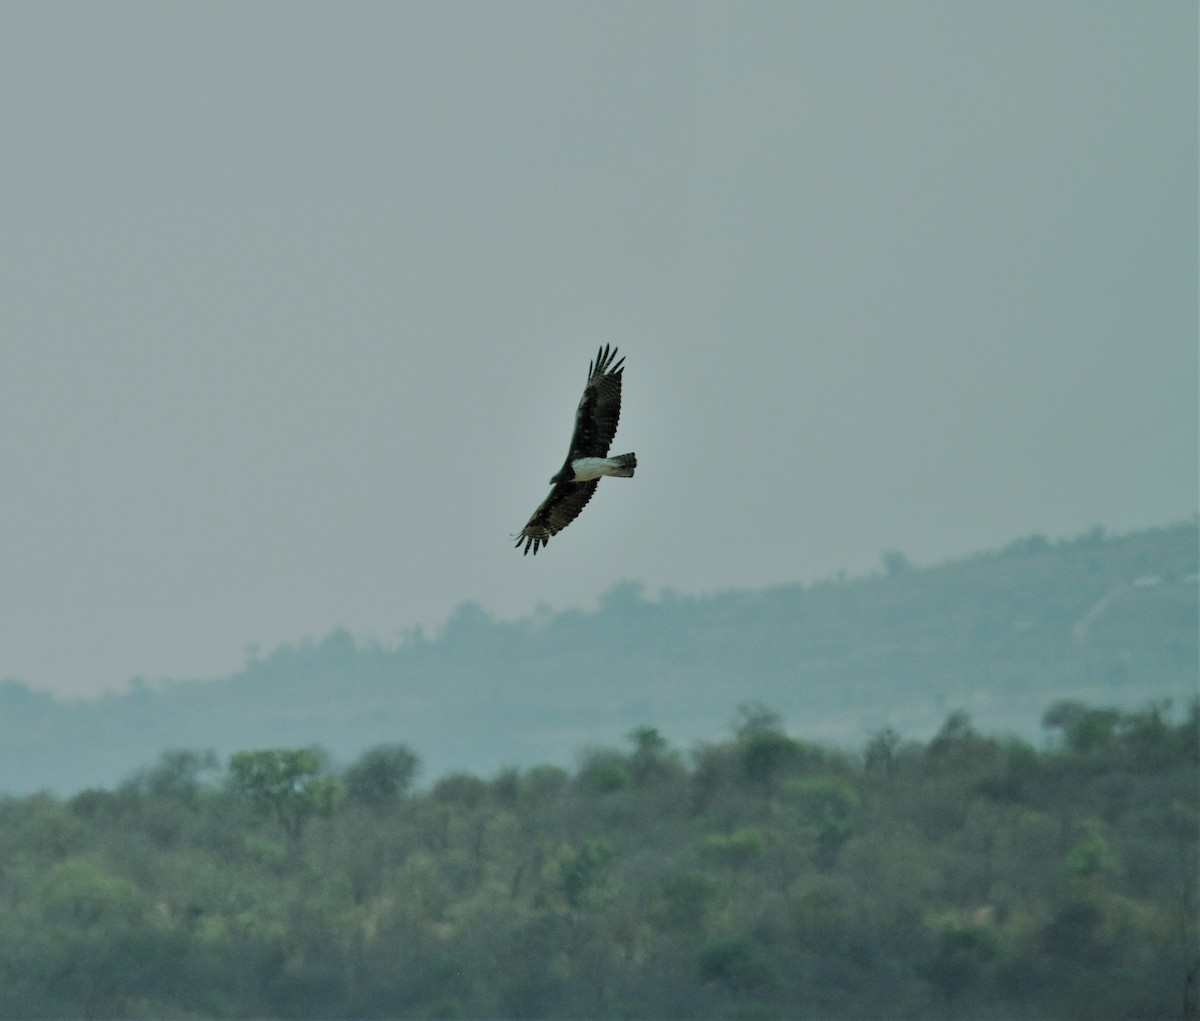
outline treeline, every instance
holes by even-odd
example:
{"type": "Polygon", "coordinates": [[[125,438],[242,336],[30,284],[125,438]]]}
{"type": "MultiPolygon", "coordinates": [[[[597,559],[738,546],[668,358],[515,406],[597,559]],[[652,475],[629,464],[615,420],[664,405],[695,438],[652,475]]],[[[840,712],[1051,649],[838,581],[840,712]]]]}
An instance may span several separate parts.
{"type": "Polygon", "coordinates": [[[116,789],[91,789],[65,800],[44,794],[0,800],[0,1012],[6,1017],[582,1017],[1195,1018],[1200,817],[1200,707],[1197,700],[1181,716],[1162,703],[1132,713],[1065,701],[1046,710],[1047,747],[977,733],[967,716],[955,712],[928,743],[907,742],[885,728],[855,754],[789,737],[778,715],[761,705],[743,705],[730,737],[682,754],[651,727],[634,730],[626,748],[589,750],[572,773],[552,765],[503,772],[489,779],[458,773],[418,790],[418,758],[404,745],[382,745],[339,770],[317,749],[270,749],[235,753],[223,767],[210,753],[172,752],[116,789]]]}

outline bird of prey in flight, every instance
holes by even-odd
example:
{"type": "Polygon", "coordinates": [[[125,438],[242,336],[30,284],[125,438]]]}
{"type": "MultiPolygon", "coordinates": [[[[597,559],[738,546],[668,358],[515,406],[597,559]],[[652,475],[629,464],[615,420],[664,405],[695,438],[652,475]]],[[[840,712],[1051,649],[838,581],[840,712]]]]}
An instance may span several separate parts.
{"type": "Polygon", "coordinates": [[[616,349],[605,345],[599,351],[594,363],[589,364],[588,378],[576,413],[574,430],[567,457],[562,467],[550,480],[553,489],[534,513],[517,538],[517,549],[524,543],[524,556],[548,544],[550,538],[569,525],[580,513],[595,492],[600,476],[633,477],[637,463],[636,454],[630,453],[609,457],[608,452],[619,422],[624,357],[614,363],[616,349]]]}

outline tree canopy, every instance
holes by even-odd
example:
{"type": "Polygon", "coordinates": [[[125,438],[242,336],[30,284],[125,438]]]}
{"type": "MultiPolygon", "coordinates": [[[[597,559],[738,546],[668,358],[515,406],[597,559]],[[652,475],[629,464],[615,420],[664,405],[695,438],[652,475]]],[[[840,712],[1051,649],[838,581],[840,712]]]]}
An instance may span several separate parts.
{"type": "Polygon", "coordinates": [[[866,739],[859,753],[812,744],[787,732],[780,714],[760,704],[743,705],[728,737],[682,752],[653,727],[636,727],[624,747],[587,749],[573,772],[554,766],[502,770],[490,779],[459,772],[417,789],[418,758],[404,745],[380,745],[342,768],[315,748],[247,750],[221,764],[204,752],[176,751],[112,789],[91,789],[65,800],[45,794],[0,798],[0,1017],[717,1017],[1196,1018],[1200,701],[1180,713],[1162,702],[1131,712],[1073,702],[1047,708],[1044,746],[979,733],[966,713],[952,712],[929,742],[905,741],[886,728],[866,739]]]}

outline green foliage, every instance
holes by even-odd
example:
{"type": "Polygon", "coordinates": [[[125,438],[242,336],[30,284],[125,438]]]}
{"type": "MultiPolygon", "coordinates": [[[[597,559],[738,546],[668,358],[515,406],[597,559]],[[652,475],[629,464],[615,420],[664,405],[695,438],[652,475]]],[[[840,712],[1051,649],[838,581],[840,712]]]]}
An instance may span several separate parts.
{"type": "Polygon", "coordinates": [[[1000,954],[1001,940],[993,927],[971,924],[949,923],[937,933],[933,952],[921,966],[921,971],[949,1003],[954,1004],[969,986],[979,982],[988,964],[1000,954]]]}
{"type": "Polygon", "coordinates": [[[1102,753],[1110,752],[1118,743],[1116,728],[1122,717],[1121,713],[1112,708],[1094,709],[1076,701],[1062,701],[1051,706],[1043,716],[1043,726],[1061,730],[1066,747],[1075,754],[1102,753]]]}
{"type": "Polygon", "coordinates": [[[774,732],[756,732],[743,737],[740,742],[740,761],[744,775],[752,781],[767,786],[781,773],[796,763],[800,756],[800,745],[785,734],[774,732]]]}
{"type": "Polygon", "coordinates": [[[214,775],[220,766],[216,754],[211,750],[200,752],[184,749],[167,751],[163,753],[157,766],[135,777],[135,782],[144,788],[150,795],[172,799],[185,804],[191,804],[199,796],[205,785],[205,778],[214,775]]]}
{"type": "Polygon", "coordinates": [[[962,711],[954,711],[948,715],[941,728],[929,744],[928,753],[930,757],[943,759],[969,756],[979,748],[980,740],[971,723],[969,715],[962,711]]]}
{"type": "Polygon", "coordinates": [[[1109,843],[1101,833],[1097,823],[1088,824],[1086,834],[1065,853],[1065,864],[1068,874],[1074,879],[1089,879],[1115,870],[1118,863],[1109,843]]]}
{"type": "Polygon", "coordinates": [[[377,746],[367,751],[353,764],[345,770],[342,777],[348,800],[376,810],[395,806],[408,791],[419,771],[419,760],[416,754],[404,745],[388,744],[377,746]]]}
{"type": "Polygon", "coordinates": [[[334,776],[323,775],[323,757],[316,749],[271,749],[234,753],[229,762],[228,787],[233,795],[249,803],[261,813],[273,816],[290,837],[297,837],[306,820],[315,815],[329,815],[344,795],[343,783],[334,776]]]}
{"type": "Polygon", "coordinates": [[[478,807],[488,796],[488,786],[485,781],[466,773],[454,773],[439,780],[432,789],[432,795],[435,801],[449,805],[458,805],[469,808],[478,807]]]}
{"type": "Polygon", "coordinates": [[[806,814],[816,817],[822,817],[827,813],[844,818],[859,808],[861,804],[861,798],[850,779],[838,776],[814,776],[791,779],[784,785],[784,794],[806,814]]]}
{"type": "Polygon", "coordinates": [[[772,792],[779,778],[819,763],[823,755],[822,750],[792,738],[783,731],[781,718],[774,711],[756,703],[739,706],[741,720],[736,727],[736,752],[742,776],[765,791],[772,792]]]}
{"type": "Polygon", "coordinates": [[[1193,753],[1197,712],[1155,703],[1133,712],[1080,705],[1050,707],[1046,719],[1058,738],[1047,749],[979,733],[963,713],[953,713],[925,744],[871,736],[858,759],[789,737],[779,716],[763,706],[746,707],[732,736],[682,759],[652,727],[633,731],[628,752],[593,751],[573,774],[554,766],[507,770],[490,780],[459,772],[416,790],[416,757],[401,745],[380,745],[336,775],[313,749],[251,751],[232,756],[223,775],[207,753],[174,752],[114,790],[90,789],[65,802],[42,794],[0,801],[0,1017],[858,1017],[1117,1018],[1178,1016],[1200,948],[1195,876],[1200,872],[1200,764],[1193,753]]]}
{"type": "Polygon", "coordinates": [[[750,992],[774,984],[776,980],[776,974],[764,950],[757,942],[746,936],[735,936],[721,939],[705,946],[700,950],[698,971],[701,982],[718,982],[734,993],[750,992]]]}
{"type": "Polygon", "coordinates": [[[546,864],[543,873],[560,891],[568,907],[577,911],[606,892],[610,865],[615,855],[615,850],[609,842],[601,839],[594,840],[588,839],[576,847],[566,844],[561,845],[546,864]]]}
{"type": "Polygon", "coordinates": [[[54,865],[39,884],[38,892],[49,920],[80,925],[85,927],[113,921],[129,922],[144,910],[143,898],[135,884],[124,878],[112,875],[94,863],[83,859],[71,858],[54,865]]]}
{"type": "Polygon", "coordinates": [[[854,832],[853,825],[846,819],[836,814],[834,810],[827,806],[823,811],[820,825],[815,836],[815,860],[819,868],[827,870],[833,866],[840,850],[854,832]]]}
{"type": "Polygon", "coordinates": [[[532,767],[526,771],[521,779],[521,794],[525,800],[542,804],[551,804],[562,796],[569,779],[567,771],[558,766],[550,765],[541,765],[532,767]]]}
{"type": "Polygon", "coordinates": [[[663,782],[681,774],[681,763],[678,754],[671,749],[666,738],[654,727],[640,727],[631,732],[628,736],[635,749],[628,761],[628,769],[635,783],[642,787],[655,783],[663,782]]]}
{"type": "Polygon", "coordinates": [[[579,773],[579,781],[582,787],[596,794],[609,794],[631,788],[634,783],[633,776],[623,757],[616,752],[592,752],[584,757],[584,761],[579,773]]]}
{"type": "Polygon", "coordinates": [[[254,861],[271,866],[281,866],[287,861],[287,847],[280,842],[256,833],[249,833],[244,837],[243,846],[248,856],[254,861]]]}
{"type": "Polygon", "coordinates": [[[692,932],[699,931],[703,925],[710,906],[721,888],[716,880],[705,873],[695,870],[683,872],[665,875],[660,878],[662,905],[660,916],[664,927],[692,932]]]}
{"type": "Polygon", "coordinates": [[[762,830],[756,827],[743,827],[729,834],[708,834],[700,839],[698,849],[701,858],[732,867],[741,867],[764,856],[766,842],[762,830]]]}
{"type": "Polygon", "coordinates": [[[903,741],[900,734],[891,727],[883,727],[871,738],[864,751],[864,763],[867,770],[873,773],[879,773],[889,778],[897,767],[903,741]]]}

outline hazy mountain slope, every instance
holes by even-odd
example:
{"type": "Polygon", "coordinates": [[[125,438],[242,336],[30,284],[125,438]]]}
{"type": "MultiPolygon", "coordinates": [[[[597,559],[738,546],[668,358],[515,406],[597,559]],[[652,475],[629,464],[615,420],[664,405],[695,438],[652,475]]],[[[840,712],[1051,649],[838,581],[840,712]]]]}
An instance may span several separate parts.
{"type": "Polygon", "coordinates": [[[856,745],[885,724],[912,736],[928,736],[951,709],[967,709],[982,730],[1026,730],[1052,700],[1069,697],[1130,707],[1160,697],[1189,698],[1197,688],[1197,528],[1192,523],[1111,539],[1097,533],[1055,545],[1033,536],[1001,551],[918,571],[892,556],[887,576],[694,598],[643,599],[636,585],[619,586],[604,597],[597,613],[571,612],[513,623],[494,622],[473,603],[460,607],[435,641],[415,636],[396,649],[361,645],[339,630],[317,643],[283,647],[227,679],[142,685],[125,694],[65,705],[9,680],[0,686],[0,790],[17,793],[45,787],[62,793],[117,781],[169,748],[213,748],[223,755],[242,748],[320,744],[344,760],[379,742],[404,742],[420,754],[428,778],[459,769],[486,773],[505,764],[565,761],[587,744],[618,742],[634,726],[650,723],[681,745],[724,733],[738,703],[760,700],[779,712],[798,735],[856,745]]]}

